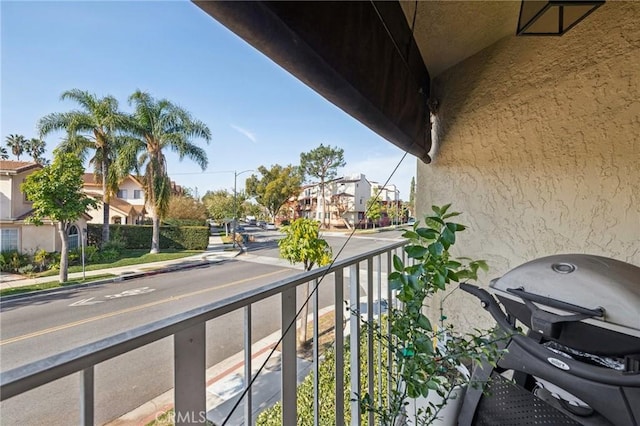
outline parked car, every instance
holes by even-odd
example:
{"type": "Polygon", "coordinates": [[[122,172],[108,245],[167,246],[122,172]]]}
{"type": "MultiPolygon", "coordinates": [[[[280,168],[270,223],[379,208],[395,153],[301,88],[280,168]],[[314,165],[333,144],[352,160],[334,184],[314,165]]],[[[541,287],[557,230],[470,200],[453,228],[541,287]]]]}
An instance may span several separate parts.
{"type": "Polygon", "coordinates": [[[260,220],[259,219],[256,223],[256,227],[257,226],[261,228],[265,228],[263,227],[265,226],[267,222],[260,220]]]}
{"type": "Polygon", "coordinates": [[[408,225],[414,225],[416,221],[415,218],[411,217],[410,216],[407,222],[408,225]]]}
{"type": "Polygon", "coordinates": [[[277,228],[275,224],[273,223],[266,223],[264,227],[265,230],[277,230],[277,228]]]}

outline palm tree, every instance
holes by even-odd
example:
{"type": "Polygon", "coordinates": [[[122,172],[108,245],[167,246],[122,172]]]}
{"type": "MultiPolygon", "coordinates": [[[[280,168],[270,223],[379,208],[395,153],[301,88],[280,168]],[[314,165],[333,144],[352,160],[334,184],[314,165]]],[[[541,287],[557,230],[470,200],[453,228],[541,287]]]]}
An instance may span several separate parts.
{"type": "Polygon", "coordinates": [[[5,147],[0,147],[0,159],[3,160],[8,160],[9,157],[8,152],[5,147]]]}
{"type": "Polygon", "coordinates": [[[46,144],[44,140],[37,138],[33,138],[28,141],[26,145],[25,150],[33,159],[38,164],[42,165],[47,161],[43,157],[44,151],[45,153],[45,148],[46,144]]]}
{"type": "Polygon", "coordinates": [[[61,100],[69,99],[75,101],[82,109],[61,113],[51,113],[40,119],[38,123],[38,128],[41,138],[53,131],[66,130],[67,138],[56,148],[61,152],[67,152],[76,154],[84,161],[89,151],[93,151],[93,155],[88,163],[93,166],[96,179],[102,184],[103,200],[103,217],[102,242],[106,243],[109,239],[109,199],[117,193],[119,182],[128,170],[119,170],[111,166],[116,157],[119,144],[121,140],[118,133],[127,127],[128,116],[118,110],[118,102],[113,96],[98,97],[94,94],[77,89],[73,89],[62,93],[61,100]]]}
{"type": "Polygon", "coordinates": [[[11,134],[6,137],[6,144],[11,150],[14,156],[16,156],[17,160],[20,161],[20,156],[24,151],[28,143],[26,139],[23,135],[11,134]]]}
{"type": "Polygon", "coordinates": [[[184,109],[165,99],[157,100],[147,93],[138,90],[129,97],[129,102],[135,109],[129,130],[134,137],[129,139],[120,152],[118,159],[120,169],[130,169],[133,165],[138,173],[143,172],[141,179],[145,192],[146,203],[152,208],[153,229],[151,253],[159,253],[159,226],[167,211],[170,197],[170,181],[167,171],[167,163],[164,153],[166,149],[176,152],[181,160],[185,157],[192,159],[205,171],[208,163],[206,152],[192,142],[192,138],[202,138],[208,143],[211,138],[210,129],[202,122],[195,119],[184,109]]]}

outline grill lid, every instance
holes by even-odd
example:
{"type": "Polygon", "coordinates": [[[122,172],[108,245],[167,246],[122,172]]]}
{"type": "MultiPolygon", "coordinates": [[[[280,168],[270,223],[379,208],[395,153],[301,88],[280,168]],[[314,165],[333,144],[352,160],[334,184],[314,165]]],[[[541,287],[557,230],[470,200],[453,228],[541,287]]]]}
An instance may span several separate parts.
{"type": "MultiPolygon", "coordinates": [[[[546,304],[542,298],[547,298],[582,308],[588,311],[596,311],[602,307],[603,315],[599,318],[585,321],[640,337],[640,267],[613,259],[598,256],[581,254],[563,254],[539,258],[516,267],[501,277],[492,281],[490,287],[501,296],[522,302],[521,298],[511,290],[520,289],[529,294],[538,296],[536,302],[542,309],[546,304]]],[[[556,312],[581,312],[575,309],[563,309],[560,303],[556,312]]]]}

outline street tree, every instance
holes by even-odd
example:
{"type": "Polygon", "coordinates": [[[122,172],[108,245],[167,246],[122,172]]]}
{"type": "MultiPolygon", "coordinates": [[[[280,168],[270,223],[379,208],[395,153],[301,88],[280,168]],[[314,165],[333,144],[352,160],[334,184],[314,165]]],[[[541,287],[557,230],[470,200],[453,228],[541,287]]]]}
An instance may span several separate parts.
{"type": "MultiPolygon", "coordinates": [[[[278,241],[280,256],[293,264],[298,263],[303,263],[305,271],[310,271],[315,265],[322,266],[330,264],[332,260],[332,250],[328,243],[323,239],[319,237],[319,223],[314,220],[306,218],[298,218],[289,225],[280,229],[285,234],[284,238],[278,241]]],[[[307,329],[308,303],[305,301],[305,308],[301,320],[301,332],[297,332],[299,345],[307,341],[307,329]]],[[[307,301],[309,294],[309,282],[304,288],[303,300],[307,301]]]]}
{"type": "Polygon", "coordinates": [[[192,117],[189,112],[166,99],[156,99],[147,93],[138,90],[129,97],[129,103],[134,106],[134,112],[127,130],[132,136],[119,152],[118,162],[120,170],[129,170],[133,167],[140,176],[145,192],[145,202],[152,207],[153,232],[150,253],[158,253],[160,249],[159,244],[159,229],[161,220],[166,216],[169,204],[171,184],[168,174],[168,167],[165,155],[165,150],[170,150],[178,154],[180,161],[186,156],[197,163],[203,171],[207,168],[208,160],[205,150],[193,142],[193,138],[202,139],[208,144],[211,138],[211,132],[203,122],[192,117]]]}
{"type": "Polygon", "coordinates": [[[8,152],[5,147],[0,146],[0,159],[3,160],[8,160],[9,157],[8,152]]]}
{"type": "Polygon", "coordinates": [[[408,206],[409,212],[410,215],[414,215],[415,209],[415,177],[412,177],[410,184],[409,198],[409,202],[408,206]]]}
{"type": "Polygon", "coordinates": [[[207,210],[204,204],[198,200],[190,196],[182,195],[171,195],[166,217],[167,222],[183,223],[186,222],[199,222],[204,223],[208,217],[207,210]]]}
{"type": "Polygon", "coordinates": [[[72,100],[81,108],[61,113],[51,113],[41,118],[37,125],[41,138],[55,131],[66,131],[66,138],[58,145],[57,150],[66,153],[73,153],[84,162],[91,152],[89,164],[93,169],[96,182],[102,184],[103,223],[102,221],[102,243],[109,242],[109,235],[110,199],[116,195],[120,181],[130,171],[112,167],[123,139],[118,133],[126,129],[128,121],[127,115],[119,111],[118,101],[112,96],[106,96],[101,98],[94,94],[78,89],[72,89],[61,93],[61,100],[72,100]]]}
{"type": "Polygon", "coordinates": [[[11,134],[6,137],[6,144],[18,161],[20,161],[20,156],[24,152],[28,142],[26,138],[22,135],[15,134],[11,134]]]}
{"type": "Polygon", "coordinates": [[[376,190],[375,195],[371,197],[367,200],[366,207],[366,214],[367,218],[373,222],[373,226],[375,229],[375,223],[381,218],[382,212],[381,204],[379,200],[379,192],[380,191],[376,190]]]}
{"type": "Polygon", "coordinates": [[[322,226],[326,227],[325,220],[326,201],[325,192],[325,182],[336,177],[337,173],[337,169],[346,165],[344,158],[344,150],[337,147],[325,146],[321,143],[320,146],[307,153],[301,153],[300,158],[300,167],[305,178],[315,178],[319,179],[320,191],[320,198],[317,203],[320,208],[322,226]]]}
{"type": "Polygon", "coordinates": [[[52,164],[27,176],[21,188],[25,195],[32,203],[33,210],[27,221],[36,225],[42,225],[44,220],[48,219],[57,224],[58,231],[62,243],[59,274],[59,281],[62,283],[68,280],[68,233],[72,224],[84,214],[89,206],[96,208],[96,202],[91,198],[85,195],[82,190],[83,182],[82,177],[84,170],[81,160],[73,154],[59,154],[54,157],[52,164]]]}
{"type": "Polygon", "coordinates": [[[247,179],[245,185],[247,195],[255,198],[256,202],[265,208],[273,221],[280,210],[290,197],[299,194],[302,179],[299,169],[291,165],[283,166],[275,164],[269,170],[264,166],[258,167],[258,171],[261,175],[260,180],[254,173],[247,179]]]}
{"type": "Polygon", "coordinates": [[[235,200],[232,193],[226,190],[217,190],[215,191],[207,191],[202,199],[210,218],[217,222],[222,222],[226,219],[230,219],[233,217],[236,210],[236,204],[237,202],[238,215],[241,216],[245,213],[244,208],[245,202],[247,198],[244,192],[238,192],[235,200]]]}

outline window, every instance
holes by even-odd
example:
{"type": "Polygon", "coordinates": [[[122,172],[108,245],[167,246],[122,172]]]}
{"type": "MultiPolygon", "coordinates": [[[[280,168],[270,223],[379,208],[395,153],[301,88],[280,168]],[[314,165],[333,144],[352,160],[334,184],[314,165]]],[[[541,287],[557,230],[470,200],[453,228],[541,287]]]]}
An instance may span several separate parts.
{"type": "Polygon", "coordinates": [[[73,225],[72,225],[69,230],[68,235],[68,244],[69,250],[72,250],[78,248],[80,244],[79,236],[79,232],[77,226],[73,225]]]}
{"type": "Polygon", "coordinates": [[[133,193],[133,198],[136,199],[141,199],[142,197],[142,191],[140,190],[134,190],[133,193]]]}
{"type": "Polygon", "coordinates": [[[124,190],[118,190],[117,195],[118,198],[125,199],[127,198],[128,194],[126,189],[122,189],[124,190]]]}
{"type": "Polygon", "coordinates": [[[0,229],[0,240],[1,246],[0,251],[5,252],[5,251],[18,250],[18,228],[13,228],[11,229],[0,229]]]}

